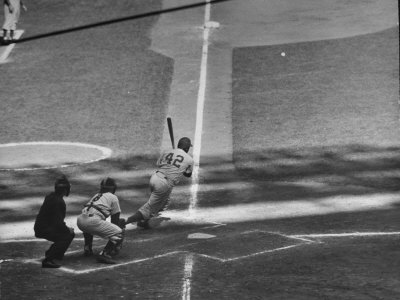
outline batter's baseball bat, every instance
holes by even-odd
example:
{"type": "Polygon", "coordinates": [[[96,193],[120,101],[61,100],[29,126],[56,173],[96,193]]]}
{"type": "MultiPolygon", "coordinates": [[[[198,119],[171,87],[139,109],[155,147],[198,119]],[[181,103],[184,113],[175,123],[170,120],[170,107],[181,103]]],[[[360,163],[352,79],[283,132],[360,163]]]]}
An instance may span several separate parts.
{"type": "Polygon", "coordinates": [[[168,127],[170,138],[172,144],[172,148],[175,149],[174,139],[174,135],[173,130],[172,121],[170,117],[168,117],[167,120],[168,127]]]}

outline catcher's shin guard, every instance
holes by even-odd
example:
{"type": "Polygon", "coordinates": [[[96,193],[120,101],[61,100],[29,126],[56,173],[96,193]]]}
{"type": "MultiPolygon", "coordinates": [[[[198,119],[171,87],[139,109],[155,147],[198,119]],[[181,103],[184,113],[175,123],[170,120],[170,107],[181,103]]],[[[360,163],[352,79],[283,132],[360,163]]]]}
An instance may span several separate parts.
{"type": "Polygon", "coordinates": [[[125,230],[123,230],[121,231],[123,232],[118,235],[111,237],[107,244],[106,245],[103,251],[107,254],[113,257],[119,254],[119,253],[122,248],[122,246],[124,238],[125,230]]]}
{"type": "Polygon", "coordinates": [[[93,255],[92,245],[93,241],[93,235],[84,232],[83,234],[84,238],[84,256],[89,256],[93,255]]]}

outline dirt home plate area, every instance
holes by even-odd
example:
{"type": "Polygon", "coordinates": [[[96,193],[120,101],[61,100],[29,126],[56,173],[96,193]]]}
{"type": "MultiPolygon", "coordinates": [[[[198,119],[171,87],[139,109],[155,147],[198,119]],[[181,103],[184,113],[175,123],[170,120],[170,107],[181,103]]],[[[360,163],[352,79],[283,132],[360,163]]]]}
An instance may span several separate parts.
{"type": "MultiPolygon", "coordinates": [[[[121,1],[66,1],[26,3],[28,11],[21,14],[15,43],[0,45],[1,119],[0,151],[0,299],[241,299],[335,300],[400,299],[400,155],[398,1],[287,0],[279,1],[250,0],[206,1],[187,0],[121,1]],[[128,218],[150,198],[149,181],[161,151],[172,147],[166,118],[171,118],[175,141],[186,135],[193,144],[188,153],[194,158],[193,174],[173,189],[170,206],[151,221],[151,229],[142,229],[134,223],[127,225],[123,245],[113,264],[99,263],[94,256],[83,256],[84,236],[77,226],[77,218],[90,198],[99,191],[100,181],[108,176],[116,179],[122,218],[128,218]],[[59,269],[41,268],[42,261],[52,242],[34,237],[33,225],[44,197],[54,189],[54,179],[66,175],[71,184],[71,194],[67,197],[65,223],[76,231],[59,269]]],[[[93,243],[95,255],[102,250],[108,241],[95,236],[93,243]]]]}
{"type": "MultiPolygon", "coordinates": [[[[141,240],[136,239],[134,234],[127,234],[127,243],[123,246],[129,249],[134,249],[134,252],[126,251],[120,256],[117,264],[113,265],[99,266],[93,257],[86,257],[82,256],[82,251],[73,251],[69,253],[65,259],[65,266],[59,270],[69,273],[81,274],[99,271],[112,268],[117,268],[123,266],[139,264],[147,261],[161,259],[168,256],[183,256],[188,253],[192,253],[194,256],[221,262],[226,262],[249,258],[255,256],[277,251],[281,251],[314,242],[303,238],[286,236],[257,230],[239,232],[226,227],[226,225],[215,225],[213,226],[201,227],[196,230],[192,230],[188,232],[182,232],[178,229],[175,233],[141,240]],[[252,243],[252,248],[248,248],[248,243],[252,243]],[[131,235],[133,240],[128,240],[131,235]],[[237,243],[236,247],[231,246],[237,243]]],[[[41,259],[24,259],[20,263],[31,263],[40,265],[41,259]]]]}

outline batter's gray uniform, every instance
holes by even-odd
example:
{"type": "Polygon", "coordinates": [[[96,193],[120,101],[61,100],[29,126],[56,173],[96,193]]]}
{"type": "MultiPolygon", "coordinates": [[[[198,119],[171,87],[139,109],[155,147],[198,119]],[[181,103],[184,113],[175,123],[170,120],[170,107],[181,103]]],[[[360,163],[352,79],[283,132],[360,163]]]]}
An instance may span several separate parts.
{"type": "Polygon", "coordinates": [[[97,194],[90,200],[82,211],[82,214],[78,216],[77,222],[78,228],[84,232],[94,235],[99,236],[105,239],[109,239],[115,236],[122,234],[123,230],[118,226],[105,220],[110,216],[121,212],[118,197],[112,193],[108,192],[103,194],[99,193],[97,194]]]}
{"type": "Polygon", "coordinates": [[[169,198],[174,186],[177,185],[185,174],[191,174],[193,167],[193,158],[183,150],[179,148],[163,152],[157,162],[158,169],[151,177],[149,182],[151,193],[149,199],[139,210],[145,220],[146,220],[157,214],[161,211],[166,209],[169,203],[169,198]]]}

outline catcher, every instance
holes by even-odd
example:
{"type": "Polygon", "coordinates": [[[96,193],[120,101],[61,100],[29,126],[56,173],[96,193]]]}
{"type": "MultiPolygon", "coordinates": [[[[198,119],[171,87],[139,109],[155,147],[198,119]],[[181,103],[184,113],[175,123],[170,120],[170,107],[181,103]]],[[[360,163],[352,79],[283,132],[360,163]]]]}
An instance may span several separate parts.
{"type": "Polygon", "coordinates": [[[133,215],[126,220],[126,224],[134,222],[137,222],[137,226],[147,229],[156,226],[164,220],[168,220],[169,218],[151,218],[159,216],[161,212],[167,209],[170,201],[169,198],[174,186],[178,184],[183,177],[191,177],[193,166],[193,158],[187,153],[192,145],[190,138],[184,137],[178,141],[177,149],[174,149],[166,151],[161,155],[157,162],[158,169],[155,172],[151,177],[149,182],[151,193],[148,201],[133,215]]]}
{"type": "Polygon", "coordinates": [[[84,249],[84,255],[89,256],[93,255],[92,244],[94,235],[95,235],[108,240],[108,242],[102,251],[97,256],[97,260],[102,263],[113,264],[117,263],[113,259],[120,251],[124,237],[125,225],[124,219],[120,219],[120,213],[121,211],[118,198],[115,194],[117,187],[115,180],[112,178],[107,177],[101,181],[100,190],[84,207],[80,216],[78,216],[77,223],[78,227],[83,233],[85,242],[84,249]],[[111,223],[106,220],[109,217],[111,217],[111,223]]]}

